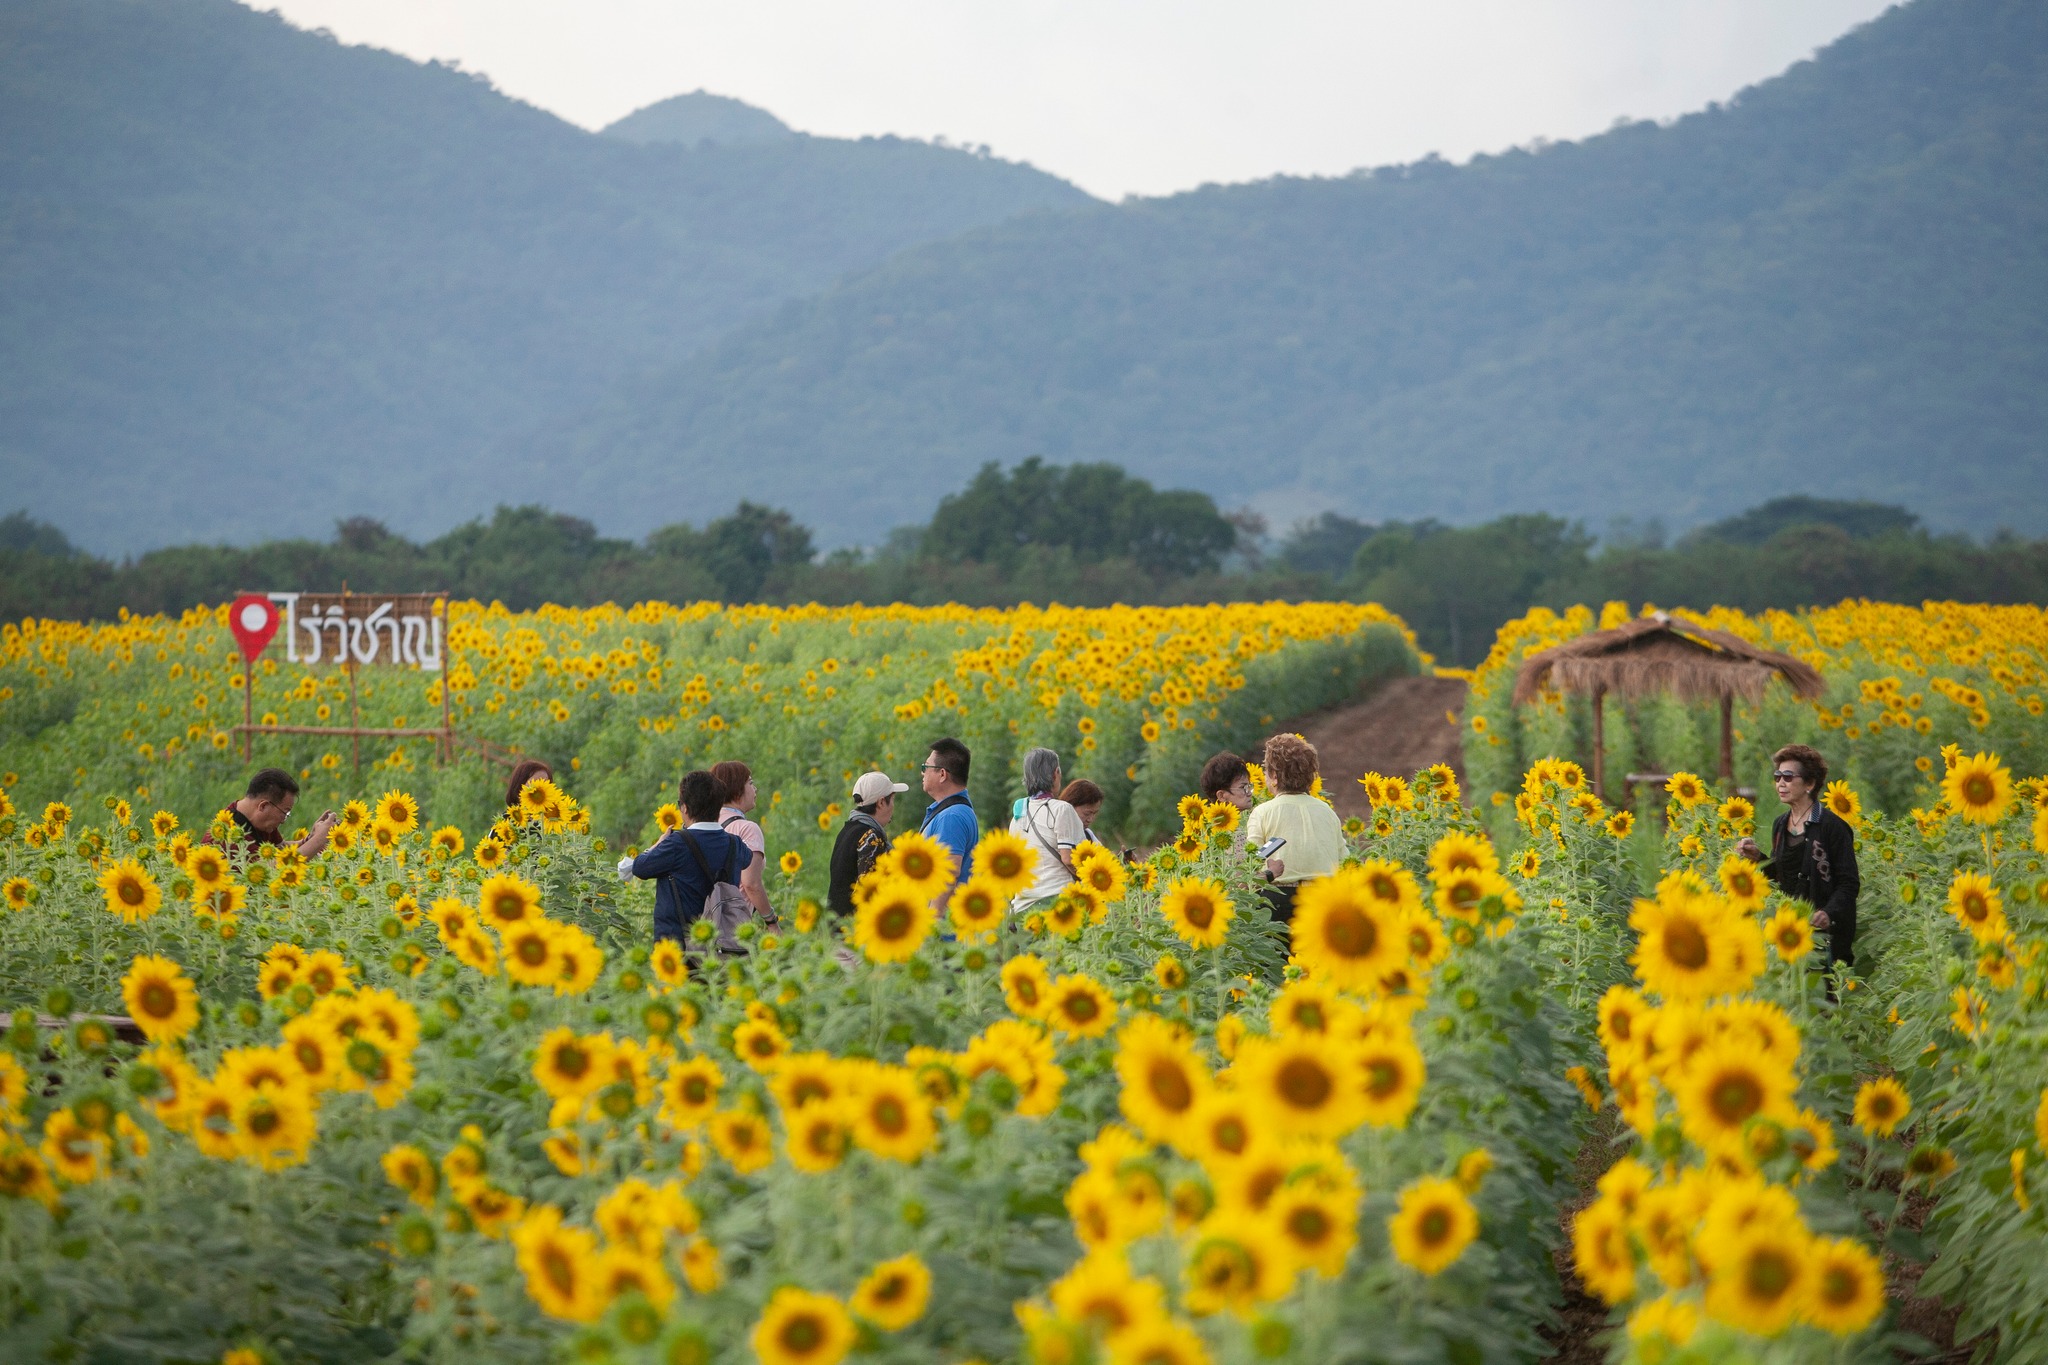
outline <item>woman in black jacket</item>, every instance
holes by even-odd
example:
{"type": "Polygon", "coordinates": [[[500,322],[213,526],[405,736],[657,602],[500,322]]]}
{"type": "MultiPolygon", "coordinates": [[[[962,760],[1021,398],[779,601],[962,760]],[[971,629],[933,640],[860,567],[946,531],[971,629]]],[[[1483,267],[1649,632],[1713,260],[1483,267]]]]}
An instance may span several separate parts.
{"type": "Polygon", "coordinates": [[[1772,828],[1770,857],[1766,858],[1753,839],[1744,838],[1736,849],[1742,856],[1762,863],[1762,870],[1781,892],[1813,906],[1812,927],[1827,932],[1830,965],[1852,966],[1859,880],[1852,828],[1818,799],[1828,778],[1824,757],[1807,745],[1784,746],[1773,755],[1772,781],[1787,809],[1777,817],[1772,828]]]}

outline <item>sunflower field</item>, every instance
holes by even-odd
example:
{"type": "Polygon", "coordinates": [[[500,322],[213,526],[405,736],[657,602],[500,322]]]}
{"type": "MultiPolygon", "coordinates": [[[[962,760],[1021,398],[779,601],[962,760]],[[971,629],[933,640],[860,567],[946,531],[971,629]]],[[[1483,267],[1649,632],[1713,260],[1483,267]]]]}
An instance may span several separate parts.
{"type": "MultiPolygon", "coordinates": [[[[1819,748],[1862,798],[1893,814],[1931,805],[1941,745],[1999,752],[2028,772],[2048,768],[2048,616],[2041,607],[1927,603],[1919,607],[1847,601],[1832,608],[1751,616],[1731,609],[1673,613],[1809,662],[1828,680],[1827,695],[1807,703],[1774,684],[1760,708],[1736,702],[1735,764],[1739,783],[1756,785],[1776,748],[1795,741],[1819,748]]],[[[1497,802],[1509,798],[1528,763],[1548,754],[1582,758],[1591,752],[1591,701],[1554,694],[1519,709],[1510,703],[1515,673],[1527,655],[1630,618],[1629,604],[1611,601],[1597,613],[1582,605],[1560,614],[1541,607],[1501,627],[1486,659],[1472,675],[1463,748],[1474,788],[1497,802]]],[[[1620,801],[1622,775],[1633,770],[1713,772],[1718,758],[1718,717],[1711,708],[1655,698],[1607,705],[1608,801],[1620,801]]]]}
{"type": "MultiPolygon", "coordinates": [[[[1114,692],[1142,646],[1077,620],[1065,640],[951,632],[975,619],[826,621],[835,651],[746,666],[802,629],[708,614],[686,623],[730,649],[739,692],[641,714],[620,676],[572,694],[608,714],[513,810],[449,819],[463,765],[386,763],[321,856],[235,846],[217,817],[137,799],[136,788],[207,790],[211,746],[130,740],[110,682],[171,644],[70,651],[71,712],[26,739],[19,771],[55,783],[54,730],[102,739],[78,764],[121,785],[0,803],[0,1352],[7,1360],[293,1362],[1103,1362],[1537,1362],[1551,1353],[1563,1266],[1607,1311],[1613,1361],[1887,1361],[1929,1349],[1892,1305],[1938,1292],[1987,1359],[2048,1360],[2048,869],[2048,785],[1928,735],[1924,804],[1902,817],[1848,783],[1830,801],[1856,825],[1864,885],[1856,967],[1830,976],[1807,916],[1734,853],[1758,812],[1683,770],[1643,817],[1603,802],[1568,755],[1533,754],[1502,806],[1468,803],[1451,769],[1362,778],[1373,815],[1346,822],[1343,866],[1301,889],[1291,924],[1275,923],[1236,808],[1191,798],[1174,736],[1217,736],[1411,658],[1396,627],[1362,615],[1249,649],[1219,626],[1114,692]],[[845,674],[866,699],[829,712],[838,745],[872,761],[947,727],[987,754],[1034,741],[1129,764],[1126,823],[1157,820],[1168,840],[1141,863],[1084,844],[1062,896],[1014,911],[1034,850],[1005,832],[985,835],[959,885],[942,846],[904,834],[839,922],[819,910],[800,856],[770,882],[781,922],[743,926],[737,953],[649,938],[651,891],[614,870],[621,843],[651,836],[675,745],[701,763],[716,714],[763,754],[785,721],[794,753],[821,743],[790,708],[845,674]],[[853,623],[887,638],[864,656],[835,638],[853,623]],[[1173,668],[1210,666],[1207,698],[1173,668]]],[[[522,682],[472,666],[464,705],[540,732],[563,722],[523,693],[562,667],[522,682]]],[[[811,828],[837,776],[759,762],[811,828]]]]}
{"type": "MultiPolygon", "coordinates": [[[[1107,609],[803,608],[637,605],[513,613],[471,602],[451,604],[445,680],[455,730],[504,750],[545,760],[600,834],[623,844],[656,834],[651,816],[686,770],[734,757],[750,764],[760,783],[762,821],[782,848],[823,854],[858,773],[879,766],[900,775],[920,763],[933,736],[952,733],[973,749],[976,805],[1000,811],[1018,791],[1021,753],[1041,743],[1063,754],[1069,777],[1091,777],[1106,793],[1103,823],[1136,836],[1171,832],[1175,802],[1215,749],[1256,743],[1273,723],[1349,697],[1364,684],[1419,666],[1405,625],[1375,605],[1327,603],[1107,609]]],[[[478,835],[503,809],[505,769],[463,749],[461,762],[436,766],[433,741],[398,742],[283,734],[257,736],[250,761],[242,760],[243,668],[222,607],[100,624],[34,620],[0,625],[0,780],[19,804],[88,803],[109,792],[200,821],[240,794],[251,767],[280,766],[299,774],[301,815],[402,785],[443,823],[478,835]]],[[[341,667],[288,664],[277,641],[257,664],[250,711],[261,725],[348,726],[351,678],[341,667]]],[[[363,727],[438,726],[443,675],[372,667],[356,674],[355,714],[363,727]]]]}

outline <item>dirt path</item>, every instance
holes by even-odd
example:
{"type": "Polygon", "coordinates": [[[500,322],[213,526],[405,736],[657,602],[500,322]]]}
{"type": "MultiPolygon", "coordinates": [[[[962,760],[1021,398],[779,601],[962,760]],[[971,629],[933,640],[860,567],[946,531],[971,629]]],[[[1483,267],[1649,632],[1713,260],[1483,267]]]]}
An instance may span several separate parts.
{"type": "Polygon", "coordinates": [[[1317,747],[1323,779],[1339,814],[1369,816],[1371,811],[1355,779],[1367,771],[1406,777],[1435,763],[1448,762],[1463,781],[1461,726],[1446,715],[1458,715],[1465,701],[1466,683],[1457,679],[1422,676],[1392,679],[1365,698],[1291,721],[1278,729],[1300,733],[1317,747]]]}

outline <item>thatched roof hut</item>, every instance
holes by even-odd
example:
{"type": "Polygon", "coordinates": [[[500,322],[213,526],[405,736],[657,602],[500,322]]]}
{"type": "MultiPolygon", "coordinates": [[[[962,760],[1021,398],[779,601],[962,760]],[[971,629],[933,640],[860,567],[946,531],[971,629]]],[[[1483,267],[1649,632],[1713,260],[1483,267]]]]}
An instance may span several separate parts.
{"type": "Polygon", "coordinates": [[[1545,690],[1590,695],[1595,701],[1594,781],[1597,790],[1604,776],[1604,725],[1602,701],[1610,693],[1629,699],[1665,693],[1690,701],[1719,701],[1722,715],[1721,778],[1732,779],[1732,699],[1758,703],[1772,678],[1782,678],[1801,699],[1822,696],[1825,682],[1818,670],[1787,654],[1763,649],[1739,637],[1659,612],[1612,629],[1592,632],[1528,657],[1517,673],[1513,702],[1526,705],[1545,690]]]}

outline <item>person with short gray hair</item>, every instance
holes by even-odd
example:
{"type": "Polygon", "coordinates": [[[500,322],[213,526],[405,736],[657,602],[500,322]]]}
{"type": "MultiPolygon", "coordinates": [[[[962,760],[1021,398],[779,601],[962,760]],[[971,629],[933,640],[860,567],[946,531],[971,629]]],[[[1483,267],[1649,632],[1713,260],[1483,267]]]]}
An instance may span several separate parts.
{"type": "Polygon", "coordinates": [[[1022,912],[1057,896],[1075,879],[1072,869],[1072,850],[1087,837],[1075,807],[1060,798],[1062,775],[1059,757],[1052,749],[1040,747],[1027,751],[1022,764],[1027,795],[1013,804],[1012,833],[1026,840],[1038,855],[1035,881],[1013,902],[1013,911],[1022,912]]]}

